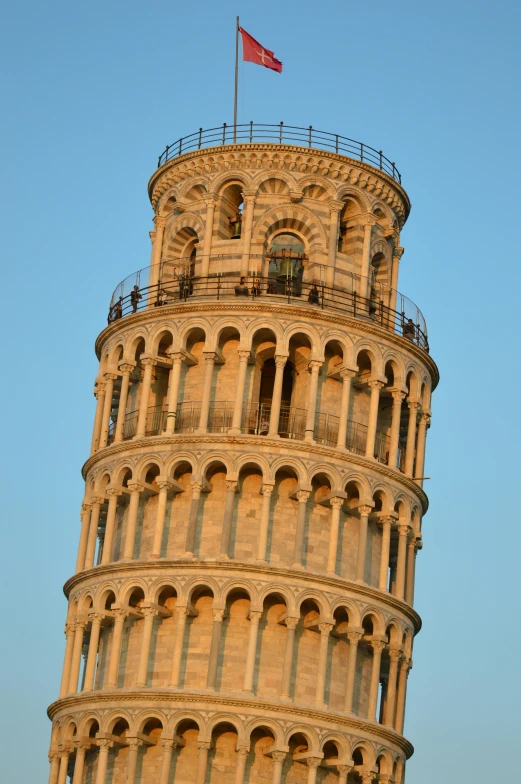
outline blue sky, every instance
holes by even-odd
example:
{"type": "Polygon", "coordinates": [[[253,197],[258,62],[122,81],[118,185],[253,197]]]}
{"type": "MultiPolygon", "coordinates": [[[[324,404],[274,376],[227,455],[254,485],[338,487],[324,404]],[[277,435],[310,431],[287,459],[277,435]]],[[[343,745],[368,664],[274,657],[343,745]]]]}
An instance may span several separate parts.
{"type": "Polygon", "coordinates": [[[364,141],[397,162],[413,206],[403,239],[400,289],[419,305],[427,319],[431,348],[443,378],[434,398],[426,468],[431,509],[424,521],[424,548],[418,557],[416,606],[425,624],[416,642],[405,730],[417,749],[408,767],[408,784],[484,784],[516,778],[520,701],[519,656],[520,534],[514,490],[519,474],[518,386],[519,252],[517,245],[520,170],[519,35],[521,10],[515,2],[381,2],[368,4],[293,2],[175,4],[114,0],[85,3],[20,1],[3,6],[0,54],[2,69],[2,151],[1,226],[4,334],[1,474],[4,479],[2,524],[3,642],[1,647],[3,780],[23,784],[46,780],[50,726],[44,710],[57,694],[63,653],[63,623],[67,607],[60,588],[73,571],[83,490],[80,468],[88,453],[94,408],[94,338],[104,325],[110,293],[121,278],[149,263],[151,216],[145,187],[162,149],[179,136],[232,119],[235,17],[285,64],[282,76],[246,63],[241,69],[239,120],[312,126],[364,141]]]}

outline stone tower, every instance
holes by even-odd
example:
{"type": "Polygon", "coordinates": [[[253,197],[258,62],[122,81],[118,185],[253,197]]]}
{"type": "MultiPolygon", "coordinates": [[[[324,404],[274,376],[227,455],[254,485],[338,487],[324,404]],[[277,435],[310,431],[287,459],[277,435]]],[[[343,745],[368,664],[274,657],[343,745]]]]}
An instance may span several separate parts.
{"type": "Polygon", "coordinates": [[[238,127],[236,142],[227,126],[193,134],[166,149],[148,186],[155,215],[151,265],[123,281],[112,296],[108,325],[97,338],[96,410],[90,456],[84,466],[85,489],[76,572],[64,586],[68,602],[64,664],[59,699],[51,705],[50,784],[268,784],[371,784],[402,784],[412,747],[403,734],[407,681],[420,620],[413,607],[416,552],[421,548],[421,521],[428,504],[422,485],[431,393],[438,380],[421,311],[397,291],[401,231],[411,207],[396,167],[381,152],[345,138],[308,129],[247,124],[238,127]]]}

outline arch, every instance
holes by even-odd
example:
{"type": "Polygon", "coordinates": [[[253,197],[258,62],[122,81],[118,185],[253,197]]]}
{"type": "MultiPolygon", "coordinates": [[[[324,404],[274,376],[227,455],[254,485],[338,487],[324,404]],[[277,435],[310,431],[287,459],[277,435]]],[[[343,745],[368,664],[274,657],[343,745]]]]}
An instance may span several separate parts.
{"type": "Polygon", "coordinates": [[[346,201],[350,199],[356,203],[360,208],[360,213],[366,213],[370,211],[370,199],[364,190],[360,188],[357,188],[350,184],[342,184],[337,190],[336,195],[336,199],[340,201],[346,201]]]}
{"type": "Polygon", "coordinates": [[[344,597],[337,597],[332,603],[330,608],[331,616],[334,617],[335,612],[340,609],[345,609],[349,619],[349,625],[358,628],[361,626],[361,618],[359,606],[351,599],[344,597]]]}
{"type": "Polygon", "coordinates": [[[314,728],[306,725],[297,724],[291,726],[286,730],[284,738],[284,745],[289,746],[289,742],[292,736],[300,734],[304,737],[308,745],[308,751],[317,752],[317,757],[319,753],[320,742],[318,734],[314,728]]]}
{"type": "Polygon", "coordinates": [[[316,463],[309,468],[307,476],[307,484],[310,485],[315,477],[316,477],[320,474],[324,474],[327,478],[332,492],[341,489],[342,480],[339,471],[330,463],[316,463]]]}
{"type": "Polygon", "coordinates": [[[296,477],[299,484],[304,482],[307,473],[304,466],[302,465],[298,459],[285,456],[283,456],[273,461],[271,465],[269,477],[270,480],[275,480],[276,474],[281,470],[286,470],[290,473],[296,474],[296,477]]]}
{"type": "Polygon", "coordinates": [[[213,466],[217,466],[220,464],[224,467],[227,477],[230,478],[231,472],[230,467],[231,455],[224,452],[217,452],[215,453],[211,453],[206,455],[201,462],[200,467],[200,475],[201,479],[206,479],[206,474],[213,466]]]}
{"type": "Polygon", "coordinates": [[[327,247],[327,240],[325,231],[314,213],[307,208],[300,205],[280,205],[267,210],[257,221],[252,231],[252,245],[266,245],[269,238],[276,232],[282,229],[292,230],[300,233],[308,244],[310,249],[314,246],[321,247],[324,251],[327,247]]]}
{"type": "Polygon", "coordinates": [[[248,597],[252,607],[257,605],[258,594],[254,586],[243,580],[237,579],[232,579],[221,585],[220,592],[220,599],[224,605],[232,593],[237,592],[244,592],[248,597]]]}
{"type": "Polygon", "coordinates": [[[246,453],[238,456],[232,466],[234,475],[238,476],[242,470],[249,467],[256,467],[265,480],[269,474],[269,461],[262,455],[253,453],[253,454],[246,453]]]}
{"type": "Polygon", "coordinates": [[[293,596],[286,585],[274,583],[268,585],[261,587],[258,594],[258,605],[263,606],[265,601],[270,595],[274,595],[283,599],[286,605],[288,615],[297,610],[293,596]]]}
{"type": "Polygon", "coordinates": [[[247,721],[244,728],[244,739],[251,742],[251,736],[255,729],[264,729],[268,730],[273,734],[275,747],[279,748],[284,745],[284,738],[283,731],[279,724],[272,719],[261,717],[254,717],[247,721]]]}
{"type": "MultiPolygon", "coordinates": [[[[169,222],[165,228],[164,252],[166,252],[173,242],[177,234],[184,229],[188,228],[193,230],[199,238],[203,238],[205,231],[205,226],[203,220],[197,213],[186,211],[169,222]]],[[[163,261],[168,261],[164,257],[163,261]]]]}
{"type": "Polygon", "coordinates": [[[243,170],[233,168],[235,169],[229,169],[225,172],[214,177],[211,182],[211,190],[214,195],[219,195],[226,186],[230,184],[241,184],[246,189],[251,189],[254,187],[252,177],[243,170]]]}
{"type": "Polygon", "coordinates": [[[171,322],[162,322],[154,326],[149,336],[149,341],[148,350],[152,356],[157,356],[159,353],[159,348],[165,336],[169,335],[171,339],[170,350],[173,351],[177,340],[177,331],[171,322]]]}
{"type": "Polygon", "coordinates": [[[381,635],[385,635],[385,622],[381,611],[377,608],[369,606],[364,608],[361,614],[361,626],[365,629],[365,624],[368,619],[372,622],[373,628],[372,634],[381,635]]]}
{"type": "Polygon", "coordinates": [[[182,200],[186,199],[188,193],[195,187],[202,186],[208,194],[211,190],[210,181],[208,177],[200,175],[199,176],[189,177],[178,189],[178,200],[182,200]]]}

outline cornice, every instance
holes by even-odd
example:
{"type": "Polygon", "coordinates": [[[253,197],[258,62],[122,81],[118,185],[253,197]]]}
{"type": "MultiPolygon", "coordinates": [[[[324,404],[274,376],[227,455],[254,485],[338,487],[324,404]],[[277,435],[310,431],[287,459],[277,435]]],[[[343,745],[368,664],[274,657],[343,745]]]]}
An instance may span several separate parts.
{"type": "Polygon", "coordinates": [[[228,300],[191,302],[189,306],[175,303],[158,308],[151,308],[126,316],[103,329],[96,339],[95,346],[96,355],[100,359],[103,343],[124,327],[132,327],[151,321],[160,319],[164,321],[165,315],[177,316],[203,312],[207,315],[211,312],[219,313],[225,311],[256,313],[275,312],[282,315],[295,317],[295,312],[301,312],[310,321],[320,321],[348,327],[353,330],[372,335],[387,342],[414,357],[428,368],[433,382],[432,391],[434,391],[439,381],[439,372],[436,364],[428,353],[410,341],[372,322],[367,322],[324,309],[317,311],[304,304],[296,303],[283,305],[275,302],[261,302],[256,297],[255,301],[236,302],[232,299],[228,300]]]}
{"type": "Polygon", "coordinates": [[[82,467],[82,475],[85,480],[89,470],[102,460],[130,451],[141,450],[144,446],[154,449],[158,446],[176,446],[208,444],[212,446],[219,444],[242,446],[250,450],[252,446],[265,447],[271,443],[275,449],[281,446],[290,451],[307,454],[317,458],[328,458],[337,460],[366,469],[376,470],[380,475],[399,483],[416,496],[421,505],[423,515],[428,511],[428,497],[421,487],[412,479],[386,465],[349,451],[342,451],[333,447],[286,439],[271,439],[267,436],[258,436],[242,434],[238,435],[209,433],[202,434],[188,433],[145,437],[137,440],[123,441],[100,450],[88,458],[82,467]]]}
{"type": "Polygon", "coordinates": [[[148,708],[153,701],[160,707],[162,703],[174,704],[181,710],[189,706],[193,709],[198,702],[207,712],[208,706],[227,707],[244,711],[245,708],[263,712],[267,710],[272,714],[286,715],[290,721],[295,722],[299,719],[316,726],[316,722],[334,723],[346,731],[360,731],[398,747],[408,758],[412,756],[414,749],[411,743],[405,738],[389,728],[377,723],[337,713],[317,710],[312,707],[299,706],[295,704],[282,704],[272,700],[261,700],[244,697],[233,697],[217,693],[208,694],[183,692],[161,689],[148,689],[144,692],[119,689],[114,691],[91,692],[87,695],[71,695],[55,702],[50,705],[47,712],[51,722],[59,711],[69,711],[75,708],[87,708],[95,704],[96,706],[114,704],[118,707],[127,703],[135,703],[139,707],[141,702],[146,702],[148,708]]]}
{"type": "Polygon", "coordinates": [[[232,560],[224,562],[205,560],[189,560],[161,559],[162,560],[119,562],[97,566],[74,575],[66,581],[63,591],[67,599],[73,589],[84,581],[94,577],[103,577],[120,573],[126,574],[138,571],[163,571],[170,572],[175,569],[204,573],[205,569],[223,572],[241,573],[250,572],[257,578],[261,575],[277,579],[285,577],[294,581],[300,581],[325,588],[335,589],[380,602],[405,616],[410,621],[416,635],[420,631],[422,623],[419,615],[410,605],[390,594],[369,586],[319,573],[302,571],[284,567],[277,567],[272,565],[252,564],[232,560]]]}
{"type": "MultiPolygon", "coordinates": [[[[354,168],[380,180],[395,191],[402,202],[404,210],[403,221],[407,220],[411,206],[407,191],[391,176],[370,164],[340,154],[318,148],[287,144],[259,143],[247,143],[245,144],[227,144],[188,152],[172,159],[163,165],[152,174],[148,184],[148,192],[151,203],[155,207],[158,200],[162,194],[158,194],[156,199],[155,192],[161,180],[169,180],[175,169],[185,169],[182,173],[186,179],[186,165],[205,157],[224,156],[229,157],[234,153],[270,152],[275,156],[286,155],[306,156],[306,158],[320,158],[354,168]]],[[[283,170],[288,168],[286,160],[281,160],[279,168],[283,170]]],[[[249,168],[242,160],[240,166],[248,172],[249,168]]],[[[338,173],[337,178],[329,177],[334,183],[339,182],[338,173]]],[[[273,173],[274,169],[266,167],[266,171],[273,173]]],[[[192,176],[190,171],[187,176],[192,176]]]]}

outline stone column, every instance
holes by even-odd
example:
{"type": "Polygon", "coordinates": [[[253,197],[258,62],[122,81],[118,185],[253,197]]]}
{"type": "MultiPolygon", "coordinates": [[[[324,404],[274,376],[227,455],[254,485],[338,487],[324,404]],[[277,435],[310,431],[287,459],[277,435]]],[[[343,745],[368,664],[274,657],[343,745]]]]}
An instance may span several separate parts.
{"type": "Polygon", "coordinates": [[[334,497],[330,499],[331,509],[331,523],[327,567],[326,572],[331,575],[336,575],[336,565],[338,549],[338,544],[340,520],[340,515],[344,499],[341,497],[334,497]]]}
{"type": "Polygon", "coordinates": [[[399,532],[398,547],[397,571],[396,584],[396,597],[403,600],[405,595],[405,582],[406,572],[407,550],[408,537],[410,530],[410,526],[401,524],[397,527],[399,532]]]}
{"type": "Polygon", "coordinates": [[[279,355],[275,355],[275,363],[276,367],[270,417],[269,429],[268,436],[274,438],[279,438],[278,434],[282,393],[284,369],[287,362],[287,356],[279,355]]]}
{"type": "Polygon", "coordinates": [[[178,401],[180,381],[182,367],[183,355],[181,352],[174,352],[170,354],[172,361],[172,367],[169,374],[168,397],[168,409],[166,423],[165,433],[170,434],[174,433],[175,429],[178,401]]]}
{"type": "Polygon", "coordinates": [[[259,622],[262,616],[262,611],[249,611],[250,627],[244,681],[243,691],[249,694],[253,694],[253,679],[256,656],[259,622]]]}
{"type": "Polygon", "coordinates": [[[390,467],[397,468],[398,458],[399,437],[402,403],[406,393],[403,391],[395,388],[392,392],[393,401],[389,453],[388,464],[390,467]]]}
{"type": "Polygon", "coordinates": [[[195,433],[207,433],[208,428],[209,408],[210,408],[213,374],[216,357],[215,352],[204,351],[203,354],[205,361],[205,374],[203,388],[199,426],[195,433]]]}
{"type": "Polygon", "coordinates": [[[148,284],[149,288],[147,297],[148,301],[148,306],[152,306],[156,299],[157,291],[157,285],[159,281],[160,274],[164,233],[166,222],[166,217],[156,215],[154,218],[155,231],[151,233],[152,245],[151,264],[148,284]]]}
{"type": "Polygon", "coordinates": [[[389,674],[387,696],[387,702],[384,717],[384,725],[394,728],[395,719],[396,697],[398,670],[398,668],[401,656],[401,651],[397,649],[389,649],[389,656],[390,661],[389,668],[389,674]]]}
{"type": "Polygon", "coordinates": [[[237,748],[236,752],[237,756],[235,774],[234,781],[235,779],[235,784],[243,784],[244,780],[246,763],[249,752],[249,747],[244,746],[237,748]]]}
{"type": "Polygon", "coordinates": [[[243,245],[243,252],[241,268],[241,276],[246,276],[250,270],[249,260],[252,237],[252,229],[254,213],[255,199],[255,192],[250,193],[243,193],[243,212],[242,219],[241,238],[243,245]]]}
{"type": "Polygon", "coordinates": [[[310,492],[305,490],[298,490],[296,494],[298,502],[297,520],[294,550],[293,563],[293,568],[302,568],[303,547],[306,512],[306,507],[310,492]]]}
{"type": "Polygon", "coordinates": [[[106,778],[109,752],[115,743],[110,740],[102,738],[97,741],[99,747],[97,775],[95,784],[106,784],[106,778]]]}
{"type": "Polygon", "coordinates": [[[337,764],[337,769],[339,773],[339,779],[338,784],[347,784],[347,778],[349,774],[353,769],[353,766],[348,764],[337,764]]]}
{"type": "Polygon", "coordinates": [[[101,432],[99,448],[105,448],[108,443],[108,437],[110,422],[110,416],[112,407],[112,403],[114,382],[117,378],[117,374],[111,373],[105,373],[104,376],[106,386],[104,404],[102,418],[101,432]]]}
{"type": "Polygon", "coordinates": [[[372,227],[378,222],[375,216],[369,213],[362,217],[362,224],[364,228],[364,232],[362,256],[361,273],[359,296],[363,298],[368,298],[369,290],[369,279],[370,259],[371,243],[372,227]]]}
{"type": "Polygon", "coordinates": [[[139,507],[140,495],[144,488],[143,484],[133,481],[128,483],[128,488],[130,491],[130,499],[126,527],[126,531],[123,554],[123,560],[132,560],[134,556],[135,537],[139,507]]]}
{"type": "Polygon", "coordinates": [[[179,685],[179,677],[185,630],[187,616],[189,615],[189,608],[185,606],[176,606],[176,618],[177,622],[172,665],[170,680],[170,686],[177,688],[179,685]]]}
{"type": "Polygon", "coordinates": [[[196,531],[200,497],[203,487],[202,482],[192,482],[192,496],[186,538],[186,548],[185,557],[194,557],[196,531]]]}
{"type": "Polygon", "coordinates": [[[319,657],[316,678],[316,685],[315,704],[320,708],[326,708],[326,704],[324,700],[326,680],[327,658],[329,639],[330,633],[334,624],[324,622],[319,624],[320,636],[319,657]]]}
{"type": "Polygon", "coordinates": [[[97,400],[92,439],[91,446],[91,454],[97,451],[99,447],[101,429],[102,417],[104,407],[105,395],[105,382],[98,382],[94,391],[94,394],[97,400]]]}
{"type": "Polygon", "coordinates": [[[243,350],[238,350],[239,360],[239,365],[233,415],[231,427],[229,431],[232,434],[241,434],[241,425],[244,400],[244,392],[246,379],[247,365],[251,353],[249,349],[243,350]]]}
{"type": "Polygon", "coordinates": [[[356,582],[365,582],[365,574],[367,555],[368,518],[372,508],[371,506],[362,504],[358,508],[360,516],[358,549],[357,554],[356,577],[356,582]]]}
{"type": "Polygon", "coordinates": [[[149,404],[150,393],[152,381],[153,368],[157,365],[157,360],[150,357],[144,357],[141,362],[144,369],[141,391],[141,395],[135,438],[140,439],[145,437],[149,404]]]}
{"type": "Polygon", "coordinates": [[[270,517],[271,498],[274,487],[274,483],[270,484],[263,483],[261,490],[263,497],[259,532],[258,545],[257,560],[263,563],[266,563],[266,555],[268,534],[270,517]]]}
{"type": "Polygon", "coordinates": [[[132,363],[124,363],[119,366],[122,373],[122,379],[116,424],[114,440],[115,443],[123,441],[126,409],[128,397],[129,386],[130,380],[130,376],[136,365],[132,363]]]}
{"type": "Polygon", "coordinates": [[[344,699],[344,711],[347,713],[353,713],[353,696],[356,673],[358,645],[363,635],[363,630],[353,630],[348,632],[347,636],[349,640],[349,646],[345,692],[344,699]]]}
{"type": "Polygon", "coordinates": [[[90,500],[83,503],[81,509],[81,528],[76,567],[76,573],[84,569],[85,567],[85,562],[91,512],[91,503],[90,500]]]}
{"type": "Polygon", "coordinates": [[[57,784],[60,762],[60,753],[57,751],[49,751],[48,756],[49,761],[50,765],[50,770],[48,784],[57,784]]]}
{"type": "Polygon", "coordinates": [[[73,776],[71,784],[82,784],[83,778],[85,759],[85,755],[90,746],[91,745],[78,741],[74,743],[76,750],[73,776]]]}
{"type": "Polygon", "coordinates": [[[84,569],[89,569],[93,567],[96,548],[100,510],[101,505],[104,499],[100,497],[93,497],[90,499],[91,511],[86,553],[85,560],[84,569]]]}
{"type": "Polygon", "coordinates": [[[210,648],[206,688],[214,690],[216,678],[218,658],[221,635],[221,630],[224,614],[224,609],[213,609],[213,623],[211,644],[210,648]]]}
{"type": "Polygon", "coordinates": [[[205,784],[208,753],[211,744],[207,741],[199,741],[197,745],[198,749],[197,769],[196,776],[196,784],[205,784]]]}
{"type": "Polygon", "coordinates": [[[159,475],[156,479],[156,483],[159,489],[154,535],[152,550],[150,557],[152,559],[160,559],[165,520],[165,515],[168,492],[172,489],[172,483],[165,477],[159,475]]]}
{"type": "Polygon", "coordinates": [[[107,679],[105,684],[105,688],[116,688],[117,682],[119,669],[121,648],[124,625],[125,621],[128,616],[128,611],[124,608],[118,608],[113,611],[114,615],[114,623],[107,679]]]}
{"type": "Polygon", "coordinates": [[[141,688],[146,686],[150,649],[154,619],[158,614],[158,610],[153,607],[145,607],[142,611],[144,616],[143,623],[143,633],[141,645],[136,684],[136,687],[141,688]]]}
{"type": "Polygon", "coordinates": [[[312,443],[314,442],[314,437],[315,421],[317,402],[317,397],[318,377],[322,364],[322,360],[313,360],[308,363],[311,373],[309,385],[306,422],[305,431],[305,441],[312,443]]]}
{"type": "Polygon", "coordinates": [[[75,634],[75,625],[73,621],[65,625],[66,644],[65,649],[61,683],[59,695],[60,699],[65,696],[68,692],[74,644],[75,634]]]}
{"type": "Polygon", "coordinates": [[[419,406],[419,402],[409,399],[408,398],[409,414],[408,427],[406,444],[405,465],[405,474],[411,478],[413,475],[413,471],[415,454],[416,438],[416,429],[417,417],[419,406]]]}
{"type": "Polygon", "coordinates": [[[85,671],[84,684],[83,691],[89,691],[93,690],[95,685],[96,665],[98,652],[101,624],[104,618],[104,613],[89,613],[89,618],[91,622],[90,636],[87,660],[85,671]]]}
{"type": "Polygon", "coordinates": [[[423,482],[425,458],[426,437],[431,417],[429,413],[424,413],[420,416],[420,420],[418,425],[417,446],[415,469],[414,475],[420,487],[423,487],[423,482]]]}
{"type": "Polygon", "coordinates": [[[382,528],[382,539],[380,565],[379,578],[379,590],[384,591],[388,591],[389,587],[389,566],[390,548],[391,530],[393,518],[390,516],[380,518],[379,523],[382,528]]]}
{"type": "Polygon", "coordinates": [[[371,640],[371,646],[373,651],[371,677],[368,704],[368,719],[376,722],[376,713],[378,697],[378,688],[380,680],[381,656],[386,643],[382,640],[371,640]]]}
{"type": "Polygon", "coordinates": [[[293,653],[296,627],[300,618],[292,617],[286,617],[285,622],[287,628],[285,649],[283,667],[281,690],[280,697],[284,700],[291,700],[290,693],[291,677],[293,665],[293,653]]]}
{"type": "Polygon", "coordinates": [[[69,678],[68,693],[71,694],[77,693],[78,689],[78,682],[81,663],[81,657],[83,645],[83,638],[86,625],[86,621],[82,619],[76,619],[74,626],[75,628],[73,648],[71,660],[70,676],[69,678]]]}
{"type": "Polygon", "coordinates": [[[122,491],[116,488],[107,487],[106,494],[109,497],[107,513],[101,564],[111,563],[112,559],[112,554],[116,517],[117,511],[118,497],[122,495],[122,491]]]}
{"type": "Polygon", "coordinates": [[[405,600],[412,608],[414,601],[415,573],[417,552],[423,547],[422,542],[420,537],[417,534],[409,543],[408,547],[407,564],[407,573],[405,595],[405,600]]]}
{"type": "Polygon", "coordinates": [[[340,371],[340,375],[342,379],[342,392],[339,425],[337,444],[337,448],[345,449],[346,447],[348,418],[350,398],[351,395],[352,381],[355,375],[355,371],[345,368],[340,371]]]}
{"type": "Polygon", "coordinates": [[[163,749],[162,756],[159,780],[159,784],[169,784],[171,763],[173,750],[177,745],[176,740],[169,738],[161,738],[160,742],[163,749]]]}
{"type": "Polygon", "coordinates": [[[216,202],[215,198],[212,194],[204,199],[207,207],[203,248],[203,252],[201,274],[203,278],[207,277],[209,273],[209,269],[213,232],[213,225],[216,202]]]}
{"type": "Polygon", "coordinates": [[[135,777],[136,773],[139,749],[143,744],[143,740],[137,737],[127,737],[126,739],[128,746],[128,752],[127,765],[126,780],[127,784],[135,784],[135,777]]]}
{"type": "Polygon", "coordinates": [[[308,766],[308,771],[307,784],[315,784],[317,772],[319,766],[322,758],[314,757],[307,757],[306,762],[308,766]]]}
{"type": "Polygon", "coordinates": [[[273,751],[271,755],[273,762],[273,769],[272,784],[280,784],[281,780],[282,768],[284,761],[286,757],[286,752],[280,751],[273,751]]]}
{"type": "Polygon", "coordinates": [[[362,784],[371,784],[374,782],[376,775],[371,771],[363,771],[365,772],[361,772],[361,780],[362,784]]]}
{"type": "Polygon", "coordinates": [[[226,480],[226,486],[227,490],[224,511],[219,558],[227,560],[229,559],[229,553],[232,527],[234,503],[238,485],[238,482],[234,480],[226,480]]]}
{"type": "Polygon", "coordinates": [[[375,445],[379,408],[379,402],[380,390],[384,385],[382,381],[374,379],[369,381],[368,384],[371,390],[366,446],[365,457],[373,459],[374,457],[375,445]]]}
{"type": "Polygon", "coordinates": [[[412,661],[407,658],[401,662],[399,675],[396,710],[396,718],[395,729],[399,734],[403,734],[405,708],[407,683],[409,673],[412,666],[412,661]]]}
{"type": "Polygon", "coordinates": [[[57,784],[66,784],[68,766],[70,751],[68,748],[60,750],[59,755],[59,768],[58,775],[57,784]]]}
{"type": "Polygon", "coordinates": [[[390,308],[394,311],[396,310],[397,290],[398,286],[399,268],[400,259],[404,252],[404,248],[400,246],[396,246],[393,252],[393,256],[391,276],[391,291],[390,308]]]}
{"type": "Polygon", "coordinates": [[[339,226],[339,216],[342,209],[346,203],[339,201],[331,201],[329,204],[330,219],[329,224],[328,251],[328,256],[326,278],[326,282],[329,287],[334,286],[334,279],[336,263],[336,257],[338,248],[339,226]]]}

